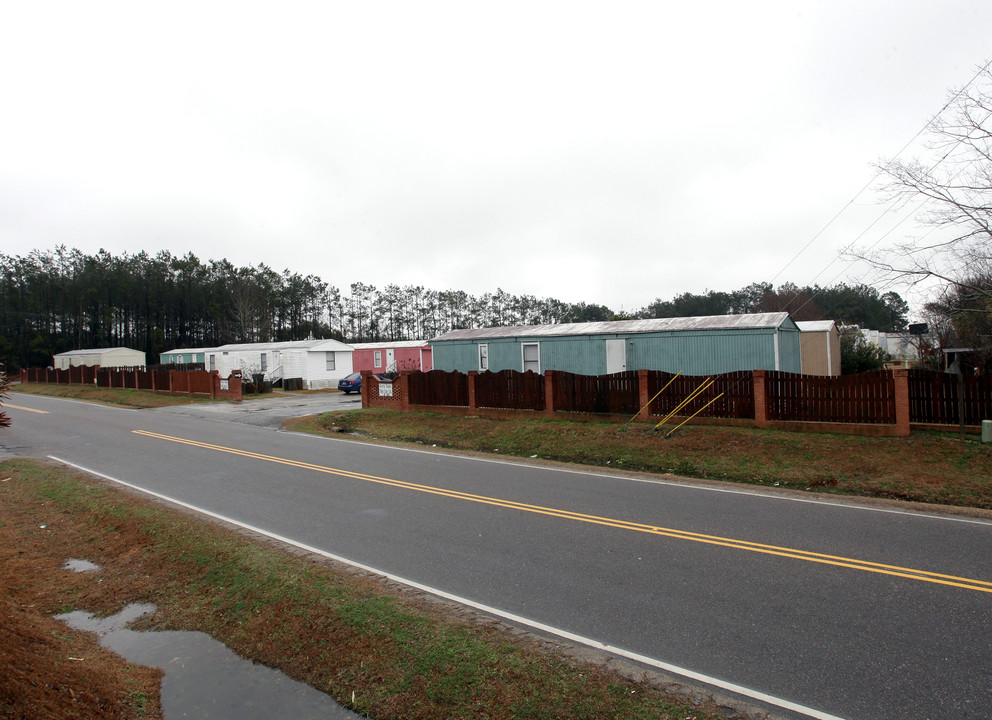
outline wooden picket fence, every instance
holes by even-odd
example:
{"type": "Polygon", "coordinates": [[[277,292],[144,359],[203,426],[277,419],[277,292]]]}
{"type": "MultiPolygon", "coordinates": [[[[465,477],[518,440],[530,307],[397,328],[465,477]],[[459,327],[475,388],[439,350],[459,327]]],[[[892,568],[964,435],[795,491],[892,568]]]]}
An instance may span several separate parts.
{"type": "Polygon", "coordinates": [[[924,370],[909,370],[911,422],[939,424],[960,424],[962,417],[965,425],[978,425],[984,420],[992,419],[992,376],[963,376],[924,370]]]}
{"type": "Polygon", "coordinates": [[[198,396],[236,400],[242,399],[242,383],[239,375],[221,379],[217,373],[200,370],[181,371],[177,370],[149,370],[141,368],[102,368],[98,366],[75,366],[63,370],[40,368],[29,368],[20,370],[20,381],[26,383],[59,384],[85,384],[103,388],[134,389],[165,394],[198,396]]]}
{"type": "Polygon", "coordinates": [[[774,371],[742,371],[707,377],[676,375],[659,371],[632,371],[600,376],[587,376],[552,370],[542,375],[505,370],[500,372],[464,373],[439,371],[402,373],[404,388],[408,388],[408,405],[483,411],[516,411],[640,417],[641,421],[670,415],[754,423],[763,428],[789,423],[841,432],[844,426],[861,426],[863,434],[907,434],[911,423],[939,426],[958,426],[964,409],[964,424],[973,428],[992,416],[992,378],[951,376],[947,374],[897,369],[837,377],[813,376],[774,371]]]}
{"type": "Polygon", "coordinates": [[[772,371],[767,371],[766,376],[767,417],[771,420],[817,422],[892,424],[896,422],[894,377],[889,371],[877,371],[837,377],[814,376],[772,371]]]}

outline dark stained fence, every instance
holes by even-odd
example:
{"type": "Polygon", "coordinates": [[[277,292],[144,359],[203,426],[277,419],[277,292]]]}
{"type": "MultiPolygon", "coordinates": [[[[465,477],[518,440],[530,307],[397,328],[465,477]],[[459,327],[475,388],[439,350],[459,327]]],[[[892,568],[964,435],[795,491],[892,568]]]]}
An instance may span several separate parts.
{"type": "Polygon", "coordinates": [[[553,394],[555,411],[593,413],[634,414],[639,410],[638,372],[634,371],[627,371],[608,375],[594,376],[579,375],[565,372],[555,372],[553,378],[553,394]]]}
{"type": "Polygon", "coordinates": [[[169,374],[168,370],[154,370],[150,374],[154,375],[154,382],[155,386],[158,390],[169,389],[169,374]]]}
{"type": "Polygon", "coordinates": [[[754,419],[753,383],[751,371],[739,371],[710,377],[700,376],[675,375],[661,371],[648,371],[648,398],[655,398],[650,402],[649,415],[666,416],[710,378],[714,383],[702,391],[677,413],[681,416],[688,416],[700,410],[698,417],[740,418],[754,419]],[[718,398],[707,406],[712,398],[718,398]]]}
{"type": "Polygon", "coordinates": [[[961,420],[961,408],[959,404],[959,377],[963,392],[963,401],[964,422],[968,425],[980,425],[982,420],[992,419],[992,376],[960,376],[952,374],[925,370],[909,370],[910,422],[944,424],[959,424],[961,420]]]}
{"type": "Polygon", "coordinates": [[[189,393],[197,393],[210,395],[212,391],[212,378],[211,373],[204,371],[195,371],[187,373],[189,384],[189,393]]]}
{"type": "Polygon", "coordinates": [[[895,424],[896,420],[895,405],[895,386],[893,375],[888,371],[876,371],[832,378],[775,371],[767,371],[766,376],[766,392],[767,414],[769,420],[853,423],[895,424]]]}
{"type": "Polygon", "coordinates": [[[458,372],[448,372],[437,370],[433,370],[425,373],[418,370],[409,374],[408,383],[411,404],[468,407],[468,375],[458,372]]]}
{"type": "Polygon", "coordinates": [[[475,377],[476,406],[484,408],[545,410],[544,376],[530,371],[522,372],[507,369],[496,373],[484,372],[475,377]]]}

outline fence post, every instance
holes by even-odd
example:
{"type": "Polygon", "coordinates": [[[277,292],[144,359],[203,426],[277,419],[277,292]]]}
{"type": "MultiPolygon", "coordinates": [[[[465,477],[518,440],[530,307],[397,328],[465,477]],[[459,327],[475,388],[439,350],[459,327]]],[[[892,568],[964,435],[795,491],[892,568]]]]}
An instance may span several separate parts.
{"type": "Polygon", "coordinates": [[[894,383],[896,426],[896,436],[907,437],[911,435],[909,384],[909,371],[905,368],[897,368],[892,370],[894,383]]]}
{"type": "Polygon", "coordinates": [[[648,369],[638,369],[638,388],[639,394],[638,405],[641,409],[638,415],[639,420],[647,421],[649,419],[650,411],[649,405],[650,401],[648,382],[648,369]]]}
{"type": "Polygon", "coordinates": [[[476,378],[478,375],[478,371],[468,371],[467,376],[468,406],[470,412],[477,410],[476,399],[476,378]]]}
{"type": "Polygon", "coordinates": [[[555,414],[554,397],[554,379],[556,370],[546,370],[544,373],[544,395],[545,413],[551,415],[555,414]]]}
{"type": "Polygon", "coordinates": [[[753,394],[754,402],[754,419],[757,427],[765,427],[767,423],[767,400],[766,396],[767,384],[766,369],[756,369],[752,371],[753,394]]]}

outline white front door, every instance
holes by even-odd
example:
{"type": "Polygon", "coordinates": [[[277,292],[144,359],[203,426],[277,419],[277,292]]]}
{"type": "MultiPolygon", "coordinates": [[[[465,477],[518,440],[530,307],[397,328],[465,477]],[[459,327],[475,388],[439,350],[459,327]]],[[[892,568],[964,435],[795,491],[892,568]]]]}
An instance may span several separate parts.
{"type": "Polygon", "coordinates": [[[394,361],[394,353],[396,352],[391,348],[386,350],[386,364],[387,370],[391,368],[393,369],[394,361]]]}
{"type": "Polygon", "coordinates": [[[622,372],[627,369],[626,360],[626,339],[608,339],[606,342],[606,370],[607,374],[622,372]]]}

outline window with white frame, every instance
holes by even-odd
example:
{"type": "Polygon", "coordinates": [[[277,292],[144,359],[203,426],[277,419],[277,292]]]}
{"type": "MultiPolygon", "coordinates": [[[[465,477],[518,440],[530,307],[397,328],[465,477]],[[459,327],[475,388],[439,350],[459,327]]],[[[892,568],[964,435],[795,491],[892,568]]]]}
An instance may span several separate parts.
{"type": "Polygon", "coordinates": [[[382,368],[382,350],[374,350],[374,368],[382,368]]]}
{"type": "Polygon", "coordinates": [[[262,372],[265,372],[267,368],[267,353],[260,353],[260,368],[262,372]]]}
{"type": "Polygon", "coordinates": [[[524,372],[531,371],[541,373],[540,364],[540,343],[534,343],[522,343],[522,364],[524,372]]]}
{"type": "Polygon", "coordinates": [[[332,351],[326,351],[325,354],[325,368],[327,371],[331,371],[335,370],[335,353],[332,351]]]}
{"type": "Polygon", "coordinates": [[[488,344],[478,344],[478,363],[480,372],[484,372],[489,370],[489,359],[488,344]]]}

